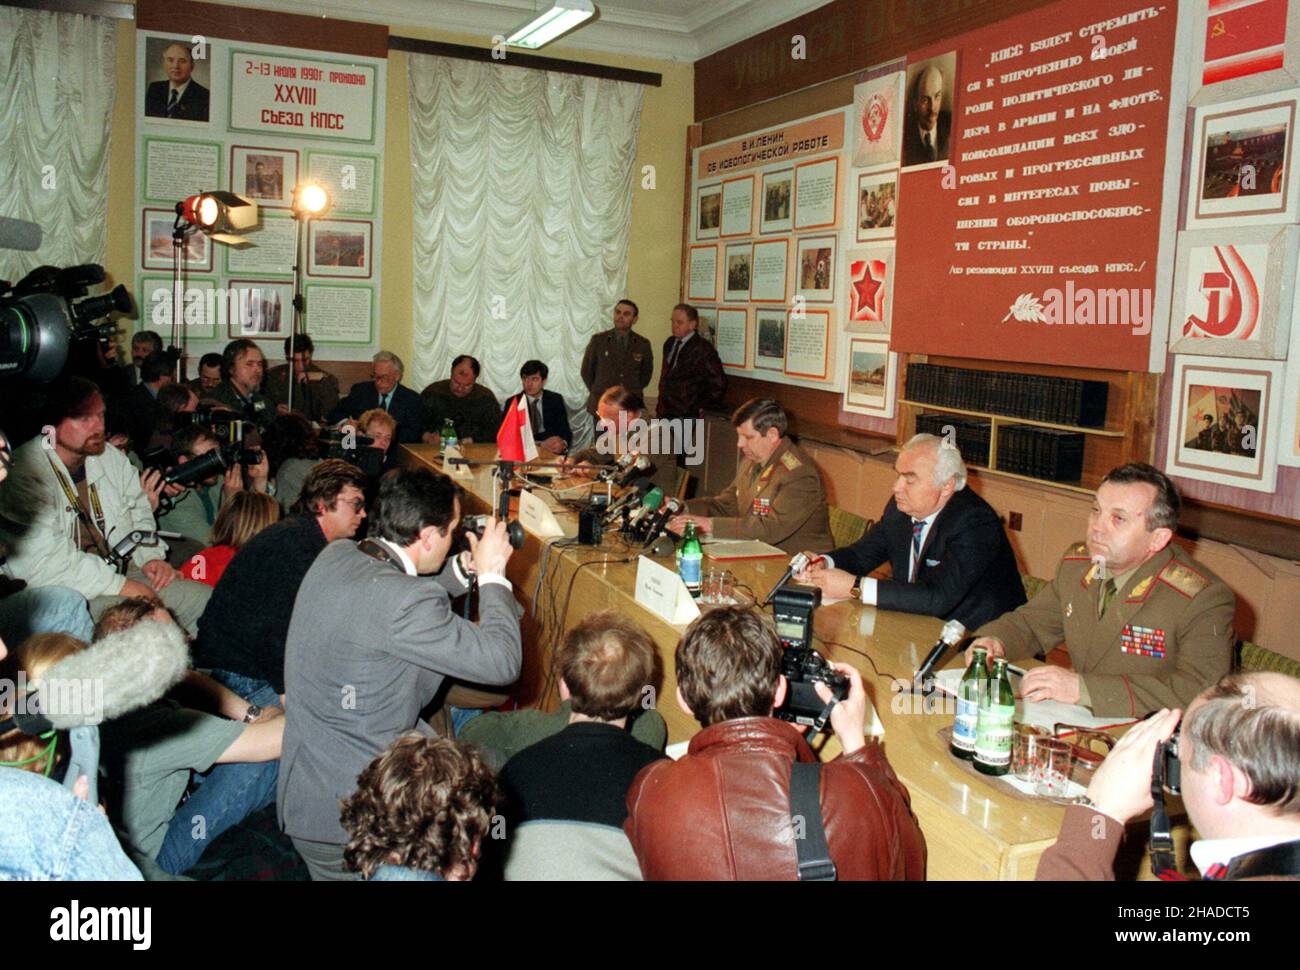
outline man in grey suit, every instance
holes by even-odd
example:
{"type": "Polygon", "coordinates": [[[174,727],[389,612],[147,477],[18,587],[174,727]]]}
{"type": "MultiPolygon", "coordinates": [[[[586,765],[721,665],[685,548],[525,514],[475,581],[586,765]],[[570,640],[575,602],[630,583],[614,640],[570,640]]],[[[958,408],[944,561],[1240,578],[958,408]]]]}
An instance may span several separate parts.
{"type": "Polygon", "coordinates": [[[433,734],[419,716],[449,676],[492,686],[513,683],[522,668],[519,612],[504,572],[512,551],[503,522],[491,521],[481,538],[470,537],[470,553],[446,563],[461,517],[456,485],[452,480],[427,470],[402,470],[384,478],[372,515],[370,538],[357,545],[345,540],[333,542],[319,555],[302,582],[290,625],[285,658],[285,684],[288,709],[278,785],[278,818],[316,881],[357,878],[342,867],[347,835],[340,821],[339,801],[354,793],[359,773],[397,737],[412,729],[433,734]],[[467,591],[469,569],[478,577],[480,620],[478,626],[454,614],[449,596],[467,591]]]}

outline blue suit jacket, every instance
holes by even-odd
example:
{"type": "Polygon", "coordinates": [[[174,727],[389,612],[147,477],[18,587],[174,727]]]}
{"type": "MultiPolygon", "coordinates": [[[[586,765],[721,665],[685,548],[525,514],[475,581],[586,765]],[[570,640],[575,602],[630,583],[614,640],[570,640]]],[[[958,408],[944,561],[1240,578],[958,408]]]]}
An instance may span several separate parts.
{"type": "Polygon", "coordinates": [[[968,487],[954,493],[932,524],[922,548],[914,581],[907,583],[912,537],[912,518],[899,510],[891,496],[880,521],[856,544],[831,552],[835,566],[863,577],[885,562],[891,563],[893,579],[878,582],[877,603],[881,608],[959,620],[970,631],[1027,602],[1016,561],[999,517],[992,507],[968,487]]]}
{"type": "MultiPolygon", "coordinates": [[[[416,443],[420,442],[424,421],[424,406],[417,392],[399,383],[395,389],[392,401],[388,411],[397,422],[396,440],[401,443],[416,443]]],[[[373,381],[355,383],[346,397],[331,410],[326,419],[331,425],[347,418],[357,418],[365,411],[379,406],[379,395],[373,381]]]]}
{"type": "MultiPolygon", "coordinates": [[[[537,437],[559,436],[565,441],[566,448],[572,445],[572,432],[568,421],[567,410],[563,397],[559,393],[543,389],[541,396],[541,408],[545,434],[537,437]]],[[[515,406],[522,392],[518,392],[506,401],[502,413],[503,419],[511,407],[515,406]]]]}

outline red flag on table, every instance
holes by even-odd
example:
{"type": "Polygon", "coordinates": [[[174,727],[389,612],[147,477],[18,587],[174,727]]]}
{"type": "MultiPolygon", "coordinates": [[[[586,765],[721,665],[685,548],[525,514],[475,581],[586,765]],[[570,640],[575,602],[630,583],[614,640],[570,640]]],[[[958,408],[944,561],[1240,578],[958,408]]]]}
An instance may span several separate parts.
{"type": "Polygon", "coordinates": [[[532,431],[526,395],[520,394],[515,405],[507,410],[497,434],[497,442],[500,460],[519,462],[531,461],[537,457],[537,451],[532,431]]]}

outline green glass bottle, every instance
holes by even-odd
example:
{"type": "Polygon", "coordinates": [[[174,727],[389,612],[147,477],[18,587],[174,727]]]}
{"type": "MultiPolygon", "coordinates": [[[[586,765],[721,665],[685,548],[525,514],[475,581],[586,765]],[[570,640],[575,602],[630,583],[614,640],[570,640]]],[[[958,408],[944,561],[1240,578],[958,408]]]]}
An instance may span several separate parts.
{"type": "Polygon", "coordinates": [[[983,648],[974,648],[973,658],[958,686],[955,719],[950,747],[953,756],[967,761],[974,760],[980,697],[985,692],[988,678],[987,665],[987,651],[983,648]]]}
{"type": "Polygon", "coordinates": [[[994,669],[987,688],[979,704],[974,764],[975,769],[987,775],[1001,776],[1009,773],[1015,708],[1015,700],[1006,668],[1007,662],[1005,658],[997,658],[994,662],[994,669]]]}
{"type": "Polygon", "coordinates": [[[681,543],[676,554],[677,563],[679,574],[694,599],[701,595],[702,549],[696,530],[694,522],[688,520],[681,543]]]}
{"type": "Polygon", "coordinates": [[[454,423],[450,417],[444,420],[440,434],[441,440],[441,444],[443,448],[458,446],[458,439],[454,423]]]}

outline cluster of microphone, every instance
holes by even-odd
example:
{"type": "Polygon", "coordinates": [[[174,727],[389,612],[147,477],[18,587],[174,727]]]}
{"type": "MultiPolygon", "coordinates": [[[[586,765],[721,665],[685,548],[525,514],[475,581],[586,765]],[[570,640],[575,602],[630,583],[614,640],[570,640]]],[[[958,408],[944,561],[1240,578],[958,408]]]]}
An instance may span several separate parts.
{"type": "Polygon", "coordinates": [[[651,468],[649,457],[635,453],[620,456],[618,461],[601,472],[600,478],[620,487],[627,487],[628,491],[608,506],[602,517],[605,528],[616,528],[649,546],[664,533],[670,520],[685,510],[684,503],[677,498],[665,496],[663,490],[646,477],[638,477],[638,473],[651,468]]]}

